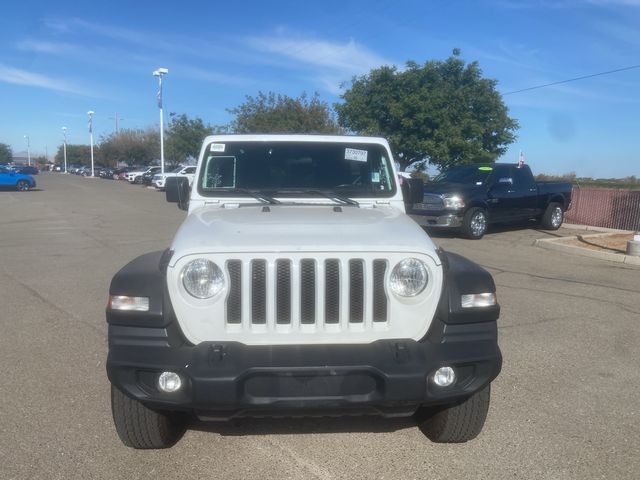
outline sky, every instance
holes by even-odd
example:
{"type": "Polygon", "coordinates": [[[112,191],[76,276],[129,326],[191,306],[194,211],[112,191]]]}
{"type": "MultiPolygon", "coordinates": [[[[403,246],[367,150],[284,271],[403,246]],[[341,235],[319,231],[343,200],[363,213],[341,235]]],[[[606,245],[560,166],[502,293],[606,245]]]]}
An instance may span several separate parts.
{"type": "Polygon", "coordinates": [[[120,128],[160,127],[156,97],[158,81],[151,73],[161,66],[170,70],[163,82],[165,115],[176,111],[218,126],[232,120],[227,109],[240,105],[246,96],[269,91],[293,96],[316,92],[330,105],[337,102],[352,78],[382,65],[395,65],[401,70],[407,61],[445,60],[456,47],[465,61],[477,61],[486,77],[494,78],[512,117],[519,121],[518,138],[499,161],[516,162],[521,150],[535,173],[560,174],[574,171],[578,176],[609,177],[640,176],[640,68],[518,93],[510,92],[544,84],[640,64],[640,0],[520,0],[324,1],[320,2],[284,1],[203,2],[122,1],[94,2],[5,1],[0,19],[0,143],[8,143],[16,154],[26,151],[28,134],[32,154],[54,154],[63,139],[62,127],[67,127],[67,142],[88,144],[87,111],[94,111],[94,141],[113,132],[117,115],[120,128]]]}

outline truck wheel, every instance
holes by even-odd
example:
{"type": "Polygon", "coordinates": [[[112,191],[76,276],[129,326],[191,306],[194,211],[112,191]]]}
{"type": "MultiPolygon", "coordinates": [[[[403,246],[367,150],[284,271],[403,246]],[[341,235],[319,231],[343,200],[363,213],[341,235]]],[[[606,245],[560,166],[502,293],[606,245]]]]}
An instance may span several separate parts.
{"type": "Polygon", "coordinates": [[[473,207],[468,210],[463,217],[461,230],[465,237],[476,240],[481,239],[486,232],[487,228],[487,215],[484,209],[477,207],[473,207]]]}
{"type": "Polygon", "coordinates": [[[548,206],[543,215],[541,221],[542,227],[547,230],[556,230],[562,225],[564,218],[564,212],[561,204],[556,202],[551,202],[548,206]]]}
{"type": "Polygon", "coordinates": [[[112,385],[111,390],[112,413],[117,433],[121,440],[126,446],[138,449],[155,449],[171,447],[180,439],[185,429],[185,421],[176,414],[168,414],[157,412],[147,407],[140,402],[129,397],[112,385]]]}
{"type": "Polygon", "coordinates": [[[438,443],[462,443],[473,439],[479,435],[485,422],[490,402],[490,384],[486,387],[460,403],[448,407],[433,409],[422,408],[417,415],[421,421],[418,428],[432,441],[438,443]]]}

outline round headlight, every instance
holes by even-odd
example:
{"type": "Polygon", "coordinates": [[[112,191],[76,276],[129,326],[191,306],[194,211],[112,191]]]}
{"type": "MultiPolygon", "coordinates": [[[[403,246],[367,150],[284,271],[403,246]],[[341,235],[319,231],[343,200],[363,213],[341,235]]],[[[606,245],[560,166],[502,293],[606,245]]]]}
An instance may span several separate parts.
{"type": "Polygon", "coordinates": [[[427,284],[428,280],[428,275],[427,270],[423,262],[414,258],[407,258],[398,263],[394,268],[391,274],[390,281],[390,285],[391,289],[395,294],[406,297],[410,297],[415,296],[422,292],[427,284]]]}
{"type": "Polygon", "coordinates": [[[214,263],[205,259],[197,259],[188,263],[182,270],[181,276],[183,284],[187,292],[194,297],[201,299],[211,298],[222,290],[225,282],[223,273],[219,267],[214,263]]]}

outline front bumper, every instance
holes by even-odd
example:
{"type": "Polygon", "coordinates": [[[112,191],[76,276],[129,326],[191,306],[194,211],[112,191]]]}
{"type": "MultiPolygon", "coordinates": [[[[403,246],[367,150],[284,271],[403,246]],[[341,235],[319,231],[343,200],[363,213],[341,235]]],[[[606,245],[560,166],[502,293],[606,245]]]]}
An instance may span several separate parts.
{"type": "Polygon", "coordinates": [[[462,224],[463,215],[460,213],[452,213],[423,211],[414,209],[410,211],[409,216],[421,226],[430,227],[453,228],[459,228],[462,224]]]}
{"type": "Polygon", "coordinates": [[[469,396],[491,382],[501,370],[502,357],[498,347],[496,321],[489,322],[448,325],[436,319],[427,338],[420,342],[407,339],[381,340],[368,344],[250,346],[235,342],[204,342],[195,346],[184,343],[176,326],[171,324],[164,328],[146,328],[109,325],[110,348],[107,363],[108,378],[115,386],[133,398],[158,409],[188,411],[207,419],[226,419],[239,416],[276,416],[328,414],[369,413],[391,416],[412,414],[419,405],[448,404],[469,396]],[[183,381],[183,389],[174,393],[163,393],[157,387],[157,378],[162,371],[178,372],[183,381]],[[437,368],[445,365],[452,366],[456,372],[456,380],[451,387],[436,387],[431,378],[437,368]]]}

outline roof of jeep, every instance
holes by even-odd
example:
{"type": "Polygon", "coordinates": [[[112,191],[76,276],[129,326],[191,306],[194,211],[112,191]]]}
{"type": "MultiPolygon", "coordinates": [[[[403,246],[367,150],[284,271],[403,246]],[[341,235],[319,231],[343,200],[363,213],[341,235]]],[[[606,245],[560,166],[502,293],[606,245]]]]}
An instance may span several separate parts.
{"type": "Polygon", "coordinates": [[[381,137],[375,137],[348,135],[321,135],[299,134],[226,134],[222,135],[216,135],[206,136],[204,143],[213,142],[253,141],[258,142],[270,141],[323,142],[356,143],[363,143],[380,144],[388,146],[387,140],[381,137]]]}

